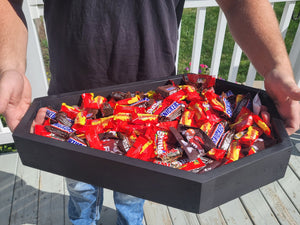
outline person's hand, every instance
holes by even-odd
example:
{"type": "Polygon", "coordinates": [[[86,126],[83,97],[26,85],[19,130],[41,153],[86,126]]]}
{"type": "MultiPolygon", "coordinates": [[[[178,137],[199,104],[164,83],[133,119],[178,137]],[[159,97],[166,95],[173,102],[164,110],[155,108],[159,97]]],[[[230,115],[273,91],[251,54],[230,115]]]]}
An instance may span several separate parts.
{"type": "Polygon", "coordinates": [[[29,82],[25,75],[21,74],[18,71],[10,70],[4,72],[0,74],[0,114],[3,114],[6,120],[7,124],[11,131],[13,131],[19,123],[29,107],[31,103],[31,87],[29,82]]]}
{"type": "Polygon", "coordinates": [[[41,125],[45,122],[45,118],[47,109],[46,107],[43,107],[39,109],[35,118],[32,123],[30,131],[30,133],[34,133],[35,125],[41,125]]]}
{"type": "Polygon", "coordinates": [[[276,105],[277,109],[281,116],[284,121],[286,129],[289,135],[290,135],[297,131],[300,127],[300,103],[299,105],[300,98],[300,88],[296,84],[293,78],[290,74],[285,74],[289,72],[283,70],[275,69],[268,74],[265,78],[265,88],[270,97],[271,97],[276,105]]]}

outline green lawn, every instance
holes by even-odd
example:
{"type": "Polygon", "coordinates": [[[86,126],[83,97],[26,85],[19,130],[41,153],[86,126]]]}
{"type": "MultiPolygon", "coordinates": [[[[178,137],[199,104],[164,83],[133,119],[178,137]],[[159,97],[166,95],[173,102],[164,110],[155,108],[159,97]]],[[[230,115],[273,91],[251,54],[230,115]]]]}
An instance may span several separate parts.
{"type": "MultiPolygon", "coordinates": [[[[0,154],[2,153],[15,151],[15,145],[13,144],[7,144],[5,145],[0,145],[0,154]]],[[[2,122],[5,127],[6,125],[6,123],[4,117],[0,115],[0,119],[2,122]]]]}
{"type": "MultiPolygon", "coordinates": [[[[196,9],[184,9],[182,24],[179,59],[178,68],[178,73],[184,73],[186,72],[185,68],[188,67],[191,60],[193,40],[194,28],[195,21],[196,15],[196,9]]],[[[205,64],[210,66],[211,62],[213,48],[214,44],[214,40],[218,18],[219,8],[215,7],[207,8],[203,40],[202,50],[201,55],[200,64],[205,64]]],[[[219,73],[221,77],[226,79],[228,76],[234,44],[234,42],[229,31],[227,27],[224,43],[219,73]]],[[[299,22],[299,20],[296,21],[292,20],[289,27],[285,40],[288,52],[290,50],[299,22]]],[[[243,53],[241,61],[237,79],[238,82],[245,82],[247,74],[249,65],[249,61],[243,53]]],[[[279,21],[281,16],[285,3],[277,3],[273,6],[279,21]]],[[[296,2],[295,15],[299,12],[300,8],[300,2],[296,2]]],[[[262,77],[258,76],[258,79],[262,79],[262,77]]]]}

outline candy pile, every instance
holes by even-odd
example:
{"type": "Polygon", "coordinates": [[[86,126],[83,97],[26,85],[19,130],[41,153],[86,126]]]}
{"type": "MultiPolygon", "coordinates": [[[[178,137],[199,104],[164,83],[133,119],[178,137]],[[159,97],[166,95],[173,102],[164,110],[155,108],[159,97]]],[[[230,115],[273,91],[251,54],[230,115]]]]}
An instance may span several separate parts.
{"type": "Polygon", "coordinates": [[[35,125],[35,134],[101,150],[127,156],[154,163],[197,173],[202,173],[252,154],[263,149],[276,142],[272,135],[270,121],[270,116],[265,106],[261,105],[258,95],[252,100],[250,94],[244,95],[240,94],[236,95],[229,90],[219,95],[214,92],[215,78],[208,75],[187,74],[183,77],[184,85],[177,85],[171,81],[166,85],[157,87],[155,91],[130,93],[120,92],[112,92],[109,97],[96,96],[92,93],[82,93],[80,106],[70,106],[63,103],[59,111],[54,110],[48,106],[44,125],[35,125]]]}

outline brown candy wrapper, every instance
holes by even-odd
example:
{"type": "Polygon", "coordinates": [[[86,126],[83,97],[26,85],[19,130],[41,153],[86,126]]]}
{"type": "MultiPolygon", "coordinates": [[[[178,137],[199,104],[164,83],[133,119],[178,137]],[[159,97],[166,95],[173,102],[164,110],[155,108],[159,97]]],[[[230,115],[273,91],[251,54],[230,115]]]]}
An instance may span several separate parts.
{"type": "Polygon", "coordinates": [[[160,94],[161,96],[165,98],[177,92],[179,89],[178,87],[171,85],[166,85],[164,86],[159,86],[156,90],[156,92],[160,94]]]}
{"type": "Polygon", "coordinates": [[[170,126],[170,130],[178,142],[180,146],[185,152],[189,159],[190,160],[192,161],[195,160],[201,156],[201,155],[198,150],[194,148],[191,144],[184,140],[184,139],[179,132],[175,128],[171,127],[170,126]]]}

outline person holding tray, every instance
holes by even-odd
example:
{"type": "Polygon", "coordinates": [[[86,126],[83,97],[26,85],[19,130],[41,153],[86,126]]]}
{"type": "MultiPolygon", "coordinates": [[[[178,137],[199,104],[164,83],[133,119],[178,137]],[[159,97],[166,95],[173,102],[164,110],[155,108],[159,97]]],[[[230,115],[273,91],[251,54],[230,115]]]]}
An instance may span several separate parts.
{"type": "MultiPolygon", "coordinates": [[[[185,0],[169,0],[165,1],[155,0],[148,1],[136,0],[96,0],[92,1],[68,0],[45,0],[44,12],[49,44],[51,79],[49,90],[49,95],[100,87],[143,80],[160,78],[175,75],[175,62],[178,33],[178,29],[185,0]]],[[[247,55],[257,70],[265,79],[265,87],[267,92],[273,99],[284,121],[288,134],[292,134],[299,129],[300,119],[299,111],[300,90],[295,82],[289,58],[281,35],[276,17],[268,0],[217,0],[225,14],[232,34],[236,41],[247,55]]],[[[21,9],[22,0],[0,0],[0,113],[5,116],[9,128],[13,131],[23,117],[31,102],[31,88],[28,80],[25,75],[26,61],[27,32],[25,19],[21,9]]],[[[70,193],[69,216],[73,224],[95,224],[99,220],[102,203],[102,188],[76,181],[67,179],[68,187],[70,193]]],[[[118,215],[118,224],[142,224],[144,200],[131,196],[116,192],[114,196],[118,215]]],[[[35,120],[35,124],[42,124],[45,115],[41,112],[35,120]]]]}

